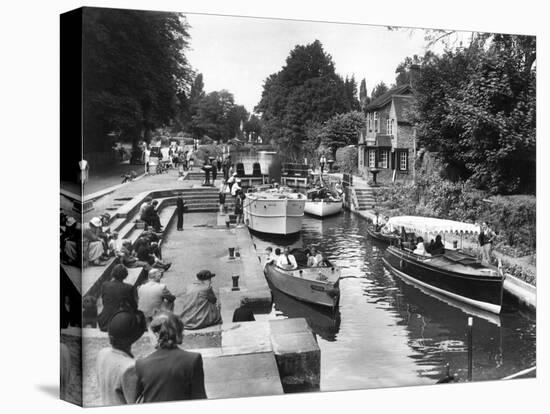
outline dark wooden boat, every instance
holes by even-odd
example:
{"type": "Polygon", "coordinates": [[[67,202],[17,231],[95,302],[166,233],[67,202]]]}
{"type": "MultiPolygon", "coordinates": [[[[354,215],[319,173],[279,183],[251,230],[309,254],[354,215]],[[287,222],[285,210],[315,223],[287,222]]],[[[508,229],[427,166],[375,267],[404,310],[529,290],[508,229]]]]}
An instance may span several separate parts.
{"type": "Polygon", "coordinates": [[[504,275],[495,267],[484,266],[477,258],[455,250],[447,251],[443,254],[434,256],[423,256],[415,254],[410,250],[396,246],[389,246],[386,250],[383,260],[385,264],[391,271],[404,279],[413,281],[419,285],[430,289],[436,292],[496,314],[500,313],[502,303],[504,275]]]}
{"type": "Polygon", "coordinates": [[[379,232],[381,231],[376,231],[375,227],[376,226],[372,225],[367,227],[367,234],[374,239],[378,241],[383,242],[387,244],[393,244],[391,243],[396,242],[399,240],[399,236],[392,234],[386,234],[379,232]]]}

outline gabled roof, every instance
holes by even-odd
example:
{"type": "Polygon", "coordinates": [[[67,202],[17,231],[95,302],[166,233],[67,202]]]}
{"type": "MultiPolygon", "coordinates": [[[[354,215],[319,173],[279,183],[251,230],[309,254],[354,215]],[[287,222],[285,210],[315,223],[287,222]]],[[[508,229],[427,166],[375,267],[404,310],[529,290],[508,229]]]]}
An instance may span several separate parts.
{"type": "Polygon", "coordinates": [[[397,121],[399,123],[404,123],[411,124],[410,115],[413,110],[413,105],[414,107],[415,100],[414,96],[410,95],[401,95],[397,96],[393,96],[393,100],[395,108],[397,121]]]}
{"type": "Polygon", "coordinates": [[[412,90],[411,86],[407,84],[408,85],[403,85],[395,87],[391,89],[387,92],[377,98],[369,104],[366,108],[367,112],[379,109],[385,106],[389,103],[391,103],[392,97],[395,95],[401,95],[412,94],[412,90]]]}

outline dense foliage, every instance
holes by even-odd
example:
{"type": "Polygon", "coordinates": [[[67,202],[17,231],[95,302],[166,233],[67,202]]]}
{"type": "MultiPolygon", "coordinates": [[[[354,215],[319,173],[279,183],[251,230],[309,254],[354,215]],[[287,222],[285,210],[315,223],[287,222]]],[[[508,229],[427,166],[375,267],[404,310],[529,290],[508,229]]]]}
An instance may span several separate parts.
{"type": "Polygon", "coordinates": [[[476,187],[494,194],[505,194],[535,191],[536,161],[536,69],[534,64],[536,59],[535,38],[530,36],[508,35],[480,35],[474,38],[470,47],[447,51],[440,56],[429,53],[422,59],[418,78],[414,84],[418,101],[416,117],[419,145],[429,150],[438,152],[445,164],[446,176],[454,180],[464,180],[476,187]]]}
{"type": "Polygon", "coordinates": [[[240,127],[248,118],[248,113],[244,107],[240,105],[235,105],[234,98],[232,94],[225,90],[211,92],[198,100],[191,119],[191,129],[195,137],[200,137],[206,135],[215,140],[225,141],[237,137],[242,138],[240,127]]]}
{"type": "Polygon", "coordinates": [[[299,159],[303,156],[302,144],[306,134],[306,129],[313,124],[322,124],[335,114],[347,112],[360,108],[357,99],[357,85],[353,78],[345,80],[335,73],[334,64],[330,55],[324,51],[321,43],[317,40],[306,46],[297,46],[290,52],[285,65],[280,71],[269,76],[265,81],[261,99],[255,110],[261,115],[262,123],[262,133],[267,141],[274,140],[289,158],[299,159]]]}
{"type": "Polygon", "coordinates": [[[356,146],[345,146],[336,150],[336,165],[340,172],[347,173],[355,173],[357,170],[357,162],[358,152],[356,146]]]}
{"type": "Polygon", "coordinates": [[[497,246],[503,247],[507,255],[520,256],[533,253],[536,248],[536,199],[532,196],[496,196],[492,197],[487,193],[476,189],[470,184],[463,182],[452,182],[443,178],[436,174],[422,175],[417,178],[416,184],[407,184],[397,183],[387,187],[375,189],[377,203],[386,210],[392,210],[392,215],[416,215],[476,223],[486,222],[498,233],[497,246]]]}
{"type": "Polygon", "coordinates": [[[135,141],[155,128],[169,122],[177,110],[178,95],[187,89],[191,81],[192,73],[185,54],[189,42],[188,25],[184,17],[177,13],[91,8],[84,10],[83,29],[83,103],[85,142],[99,150],[110,144],[104,137],[113,130],[123,138],[135,141]]]}

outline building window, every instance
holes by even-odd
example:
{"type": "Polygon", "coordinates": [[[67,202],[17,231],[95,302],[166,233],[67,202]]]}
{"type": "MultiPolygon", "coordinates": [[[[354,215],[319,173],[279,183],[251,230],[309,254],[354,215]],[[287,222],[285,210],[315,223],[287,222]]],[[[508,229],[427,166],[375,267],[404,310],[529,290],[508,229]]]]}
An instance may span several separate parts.
{"type": "Polygon", "coordinates": [[[375,149],[369,149],[368,154],[368,166],[369,168],[373,168],[375,167],[376,155],[375,149]]]}
{"type": "Polygon", "coordinates": [[[384,149],[380,149],[379,151],[378,168],[388,168],[388,150],[384,149]]]}
{"type": "Polygon", "coordinates": [[[379,132],[379,121],[378,112],[374,112],[374,130],[375,132],[379,132]]]}
{"type": "Polygon", "coordinates": [[[407,171],[408,169],[408,151],[400,151],[399,156],[399,170],[403,171],[407,171]]]}
{"type": "Polygon", "coordinates": [[[387,124],[387,134],[389,135],[393,135],[394,133],[393,129],[394,125],[394,119],[389,119],[388,117],[387,124]]]}

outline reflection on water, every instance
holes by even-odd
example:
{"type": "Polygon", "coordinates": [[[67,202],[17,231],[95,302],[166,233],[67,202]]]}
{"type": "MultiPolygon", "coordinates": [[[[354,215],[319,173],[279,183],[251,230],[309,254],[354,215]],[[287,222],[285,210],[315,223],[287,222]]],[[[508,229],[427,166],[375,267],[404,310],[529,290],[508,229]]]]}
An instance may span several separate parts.
{"type": "MultiPolygon", "coordinates": [[[[452,373],[462,380],[467,378],[467,317],[473,315],[473,380],[498,379],[534,365],[536,361],[536,328],[534,315],[522,313],[513,304],[505,304],[500,316],[486,314],[407,283],[385,269],[381,260],[385,246],[366,236],[366,221],[347,212],[340,215],[322,221],[312,218],[305,218],[301,238],[289,244],[293,247],[313,245],[321,249],[329,260],[342,268],[341,293],[339,312],[334,318],[278,292],[274,292],[275,310],[273,317],[306,317],[319,337],[321,352],[321,390],[333,390],[384,387],[433,383],[445,375],[445,365],[449,362],[452,373]]],[[[254,236],[258,251],[262,251],[267,245],[282,246],[282,241],[254,236]]]]}

